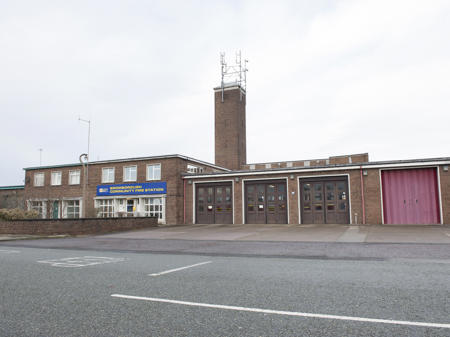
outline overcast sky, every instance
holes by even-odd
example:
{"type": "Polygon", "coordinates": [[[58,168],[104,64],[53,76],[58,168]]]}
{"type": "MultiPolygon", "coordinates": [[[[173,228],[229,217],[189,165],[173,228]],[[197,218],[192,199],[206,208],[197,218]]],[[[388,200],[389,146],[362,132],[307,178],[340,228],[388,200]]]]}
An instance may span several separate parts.
{"type": "Polygon", "coordinates": [[[0,185],[23,184],[23,167],[39,166],[39,148],[43,148],[42,165],[77,163],[79,155],[87,150],[87,125],[78,121],[78,117],[92,120],[91,160],[98,160],[179,153],[210,162],[214,162],[214,111],[213,88],[220,83],[219,53],[224,50],[230,63],[238,49],[248,61],[247,110],[247,162],[279,161],[322,158],[335,155],[368,152],[370,160],[388,160],[450,156],[449,136],[450,122],[450,0],[361,1],[110,1],[33,1],[5,0],[0,2],[0,97],[1,149],[0,185]]]}

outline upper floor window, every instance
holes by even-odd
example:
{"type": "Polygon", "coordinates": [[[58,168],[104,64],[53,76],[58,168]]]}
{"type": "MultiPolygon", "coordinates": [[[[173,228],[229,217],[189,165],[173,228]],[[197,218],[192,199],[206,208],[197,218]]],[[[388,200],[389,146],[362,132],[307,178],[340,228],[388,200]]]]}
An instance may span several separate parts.
{"type": "Polygon", "coordinates": [[[202,173],[203,171],[203,167],[199,167],[194,165],[188,164],[187,167],[187,172],[192,173],[202,173]]]}
{"type": "Polygon", "coordinates": [[[160,180],[161,178],[161,164],[153,164],[151,165],[147,165],[147,180],[160,180]]]}
{"type": "Polygon", "coordinates": [[[34,186],[44,186],[44,173],[35,173],[34,176],[34,186]]]}
{"type": "Polygon", "coordinates": [[[62,175],[61,171],[56,171],[58,172],[52,172],[51,175],[51,185],[61,185],[61,179],[62,175]]]}
{"type": "Polygon", "coordinates": [[[137,179],[137,166],[126,166],[128,167],[124,167],[123,180],[124,181],[136,181],[137,179]]]}
{"type": "Polygon", "coordinates": [[[115,169],[113,168],[102,168],[102,183],[113,183],[114,181],[115,169]]]}
{"type": "Polygon", "coordinates": [[[69,185],[75,185],[80,184],[80,170],[71,170],[73,171],[69,171],[69,185]]]}

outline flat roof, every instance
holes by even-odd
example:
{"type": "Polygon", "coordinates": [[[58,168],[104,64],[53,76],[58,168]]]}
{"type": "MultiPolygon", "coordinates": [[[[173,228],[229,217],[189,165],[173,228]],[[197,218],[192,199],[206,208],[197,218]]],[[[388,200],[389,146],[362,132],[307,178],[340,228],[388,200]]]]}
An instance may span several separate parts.
{"type": "Polygon", "coordinates": [[[289,172],[327,171],[340,170],[346,170],[372,168],[400,168],[441,165],[450,164],[450,157],[442,157],[440,158],[414,159],[406,160],[381,161],[360,163],[339,164],[335,164],[312,166],[306,166],[283,168],[260,169],[250,170],[239,170],[227,172],[222,172],[198,174],[185,173],[183,178],[187,179],[192,178],[202,178],[207,177],[228,176],[256,175],[286,173],[289,172]]]}
{"type": "Polygon", "coordinates": [[[23,185],[15,185],[13,186],[0,186],[0,190],[9,190],[24,189],[25,186],[23,185]]]}
{"type": "MultiPolygon", "coordinates": [[[[198,163],[199,164],[205,165],[225,171],[229,171],[231,170],[204,161],[189,157],[178,154],[171,155],[151,156],[144,157],[140,157],[119,159],[108,160],[96,161],[89,162],[89,165],[105,164],[117,162],[137,161],[152,160],[163,159],[178,158],[198,163]]],[[[41,166],[22,168],[25,170],[37,170],[53,168],[71,167],[78,166],[82,166],[82,163],[74,163],[70,164],[65,164],[45,166],[41,166]]]]}

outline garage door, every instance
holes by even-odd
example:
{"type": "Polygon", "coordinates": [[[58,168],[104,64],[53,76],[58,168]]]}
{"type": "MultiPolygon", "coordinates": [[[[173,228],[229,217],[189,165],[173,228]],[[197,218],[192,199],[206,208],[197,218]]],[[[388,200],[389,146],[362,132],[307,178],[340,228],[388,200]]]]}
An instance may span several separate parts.
{"type": "Polygon", "coordinates": [[[251,224],[287,224],[287,209],[286,186],[286,181],[277,181],[268,181],[246,182],[245,185],[245,222],[251,224]]]}
{"type": "Polygon", "coordinates": [[[349,197],[347,177],[329,177],[325,178],[300,179],[301,217],[302,224],[349,224],[349,197]]]}
{"type": "Polygon", "coordinates": [[[422,169],[390,170],[382,170],[382,177],[383,213],[385,224],[440,224],[439,197],[439,193],[436,168],[424,168],[422,169]]]}
{"type": "Polygon", "coordinates": [[[222,183],[218,184],[196,184],[196,223],[201,224],[233,224],[232,192],[232,188],[231,183],[227,184],[222,183]]]}

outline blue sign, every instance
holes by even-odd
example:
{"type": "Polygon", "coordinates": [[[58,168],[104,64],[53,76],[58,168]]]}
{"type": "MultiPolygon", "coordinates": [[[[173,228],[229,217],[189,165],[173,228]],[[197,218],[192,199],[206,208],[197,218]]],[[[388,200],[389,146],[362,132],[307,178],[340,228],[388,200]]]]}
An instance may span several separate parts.
{"type": "Polygon", "coordinates": [[[97,185],[97,196],[104,196],[127,195],[138,195],[161,194],[167,194],[167,189],[166,182],[151,182],[149,183],[133,183],[123,184],[101,185],[97,185]]]}

